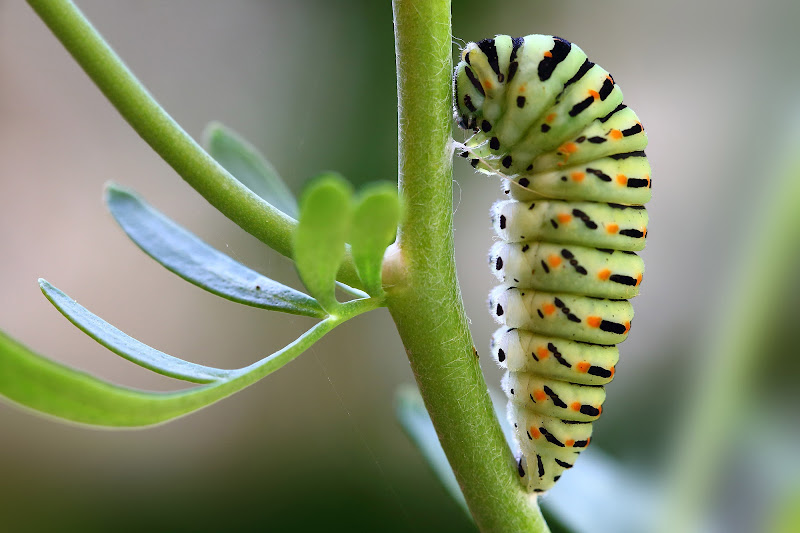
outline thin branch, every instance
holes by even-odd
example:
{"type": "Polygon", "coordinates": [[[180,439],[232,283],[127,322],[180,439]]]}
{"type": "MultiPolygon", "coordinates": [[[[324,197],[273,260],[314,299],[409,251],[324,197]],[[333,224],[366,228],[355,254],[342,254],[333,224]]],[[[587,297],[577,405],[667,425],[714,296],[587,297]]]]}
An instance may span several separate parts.
{"type": "MultiPolygon", "coordinates": [[[[70,0],[29,0],[30,5],[106,97],[138,134],[191,186],[223,214],[246,231],[288,258],[292,256],[292,235],[297,222],[256,195],[234,178],[220,165],[174,121],[125,65],[75,5],[70,0]]],[[[352,286],[361,287],[351,259],[348,255],[339,273],[340,280],[352,286]]]]}

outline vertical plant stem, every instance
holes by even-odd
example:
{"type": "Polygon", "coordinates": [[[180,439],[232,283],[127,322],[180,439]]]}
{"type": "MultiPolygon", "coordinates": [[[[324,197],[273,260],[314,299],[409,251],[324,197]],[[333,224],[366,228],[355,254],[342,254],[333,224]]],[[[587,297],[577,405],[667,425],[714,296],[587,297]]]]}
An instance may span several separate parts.
{"type": "MultiPolygon", "coordinates": [[[[256,195],[234,178],[185,132],[159,104],[121,60],[76,6],[70,0],[28,0],[29,4],[110,102],[145,142],[191,186],[228,218],[279,253],[292,257],[292,234],[297,222],[256,195]]],[[[360,284],[349,254],[339,273],[341,281],[360,288],[360,284]]]]}
{"type": "Polygon", "coordinates": [[[387,302],[403,341],[420,390],[441,442],[477,524],[482,531],[503,532],[542,532],[548,530],[538,508],[522,489],[517,477],[512,456],[497,420],[473,346],[456,276],[453,248],[451,102],[452,44],[449,0],[393,0],[394,9],[399,109],[399,185],[406,209],[396,245],[386,267],[387,302]]]}

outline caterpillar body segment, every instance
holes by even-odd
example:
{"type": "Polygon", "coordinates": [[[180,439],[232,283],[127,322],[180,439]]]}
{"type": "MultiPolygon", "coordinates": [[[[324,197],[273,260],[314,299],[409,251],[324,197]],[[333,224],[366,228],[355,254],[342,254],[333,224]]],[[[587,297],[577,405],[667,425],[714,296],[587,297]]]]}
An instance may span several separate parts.
{"type": "Polygon", "coordinates": [[[582,246],[540,242],[514,242],[498,241],[490,249],[489,262],[495,275],[502,283],[527,287],[546,292],[560,292],[612,299],[629,299],[638,294],[644,268],[642,259],[634,253],[627,254],[612,250],[610,252],[582,246]]]}
{"type": "Polygon", "coordinates": [[[512,181],[509,193],[512,198],[521,201],[567,197],[575,201],[604,202],[619,203],[625,205],[642,205],[651,199],[650,179],[651,170],[646,158],[632,157],[620,160],[608,156],[588,162],[575,164],[561,169],[537,172],[535,190],[528,188],[532,179],[517,175],[512,181]]]}
{"type": "Polygon", "coordinates": [[[592,344],[535,334],[527,330],[516,328],[499,328],[493,336],[491,343],[492,354],[499,364],[511,372],[525,372],[573,383],[587,385],[604,385],[611,381],[615,373],[615,366],[620,358],[617,346],[592,344]]]}
{"type": "Polygon", "coordinates": [[[626,339],[633,317],[632,305],[626,300],[602,299],[564,293],[550,293],[501,285],[492,290],[489,297],[489,306],[496,320],[505,326],[525,329],[538,333],[584,342],[609,345],[618,343],[626,339]]]}
{"type": "Polygon", "coordinates": [[[604,249],[636,252],[643,249],[646,241],[648,218],[647,213],[642,206],[609,203],[581,202],[554,200],[524,202],[508,200],[495,202],[491,211],[492,223],[498,237],[509,242],[530,242],[537,241],[579,245],[604,249]]]}
{"type": "Polygon", "coordinates": [[[634,310],[627,300],[638,295],[645,268],[637,252],[645,247],[648,219],[644,204],[651,199],[651,169],[644,151],[648,140],[638,116],[622,102],[622,93],[611,74],[589,60],[580,48],[559,37],[534,35],[518,38],[502,35],[465,46],[454,76],[455,119],[460,127],[474,133],[463,145],[462,154],[478,172],[500,177],[509,199],[496,202],[491,209],[492,223],[499,240],[488,254],[490,267],[501,283],[489,296],[490,312],[501,325],[492,338],[491,351],[499,365],[507,369],[502,386],[509,399],[509,415],[520,450],[518,471],[528,491],[539,493],[548,490],[574,463],[580,451],[590,443],[592,424],[601,414],[606,384],[613,378],[620,355],[616,345],[629,335],[634,310]]]}

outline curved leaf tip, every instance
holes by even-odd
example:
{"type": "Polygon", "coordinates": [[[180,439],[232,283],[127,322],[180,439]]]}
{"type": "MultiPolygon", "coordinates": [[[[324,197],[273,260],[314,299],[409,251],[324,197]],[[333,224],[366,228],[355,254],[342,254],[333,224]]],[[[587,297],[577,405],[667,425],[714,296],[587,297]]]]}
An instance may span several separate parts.
{"type": "Polygon", "coordinates": [[[129,336],[94,314],[45,280],[40,278],[39,285],[46,298],[72,323],[96,341],[118,355],[140,366],[166,376],[196,383],[211,383],[231,377],[232,371],[195,364],[172,356],[155,349],[129,336]]]}
{"type": "Polygon", "coordinates": [[[327,314],[313,298],[264,276],[254,271],[213,248],[150,206],[133,191],[109,183],[106,187],[106,201],[109,211],[126,234],[146,253],[169,270],[195,285],[217,295],[235,302],[259,308],[319,318],[324,318],[327,314]]]}
{"type": "Polygon", "coordinates": [[[263,154],[236,132],[220,123],[215,121],[209,123],[203,131],[203,143],[212,157],[240,182],[253,192],[272,205],[293,218],[297,218],[298,208],[297,202],[295,197],[276,170],[263,154]]]}

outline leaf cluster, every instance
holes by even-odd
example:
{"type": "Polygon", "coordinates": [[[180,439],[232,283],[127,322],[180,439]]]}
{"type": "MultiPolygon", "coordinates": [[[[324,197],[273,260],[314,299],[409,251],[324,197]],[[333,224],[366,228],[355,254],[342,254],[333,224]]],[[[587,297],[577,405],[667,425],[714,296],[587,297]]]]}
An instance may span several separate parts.
{"type": "Polygon", "coordinates": [[[165,393],[136,390],[122,387],[50,360],[35,353],[0,331],[0,395],[33,410],[72,422],[99,426],[138,427],[161,423],[197,410],[236,392],[261,379],[293,360],[336,326],[360,314],[385,305],[380,268],[386,248],[393,242],[402,210],[395,187],[387,184],[373,185],[355,196],[350,185],[338,174],[325,174],[313,180],[299,203],[266,158],[234,132],[217,123],[210,124],[205,135],[208,152],[241,184],[289,217],[298,217],[293,237],[293,259],[308,294],[277,282],[221,253],[152,207],[134,192],[109,183],[104,197],[109,211],[128,237],[145,253],[173,273],[204,290],[242,305],[319,319],[315,325],[289,345],[242,369],[223,369],[196,364],[164,353],[131,337],[85,308],[46,280],[38,280],[43,294],[69,321],[106,348],[133,363],[165,376],[201,385],[181,391],[165,393]],[[335,281],[349,247],[363,291],[335,281]],[[337,286],[349,295],[350,299],[340,303],[336,297],[337,286]]]}

